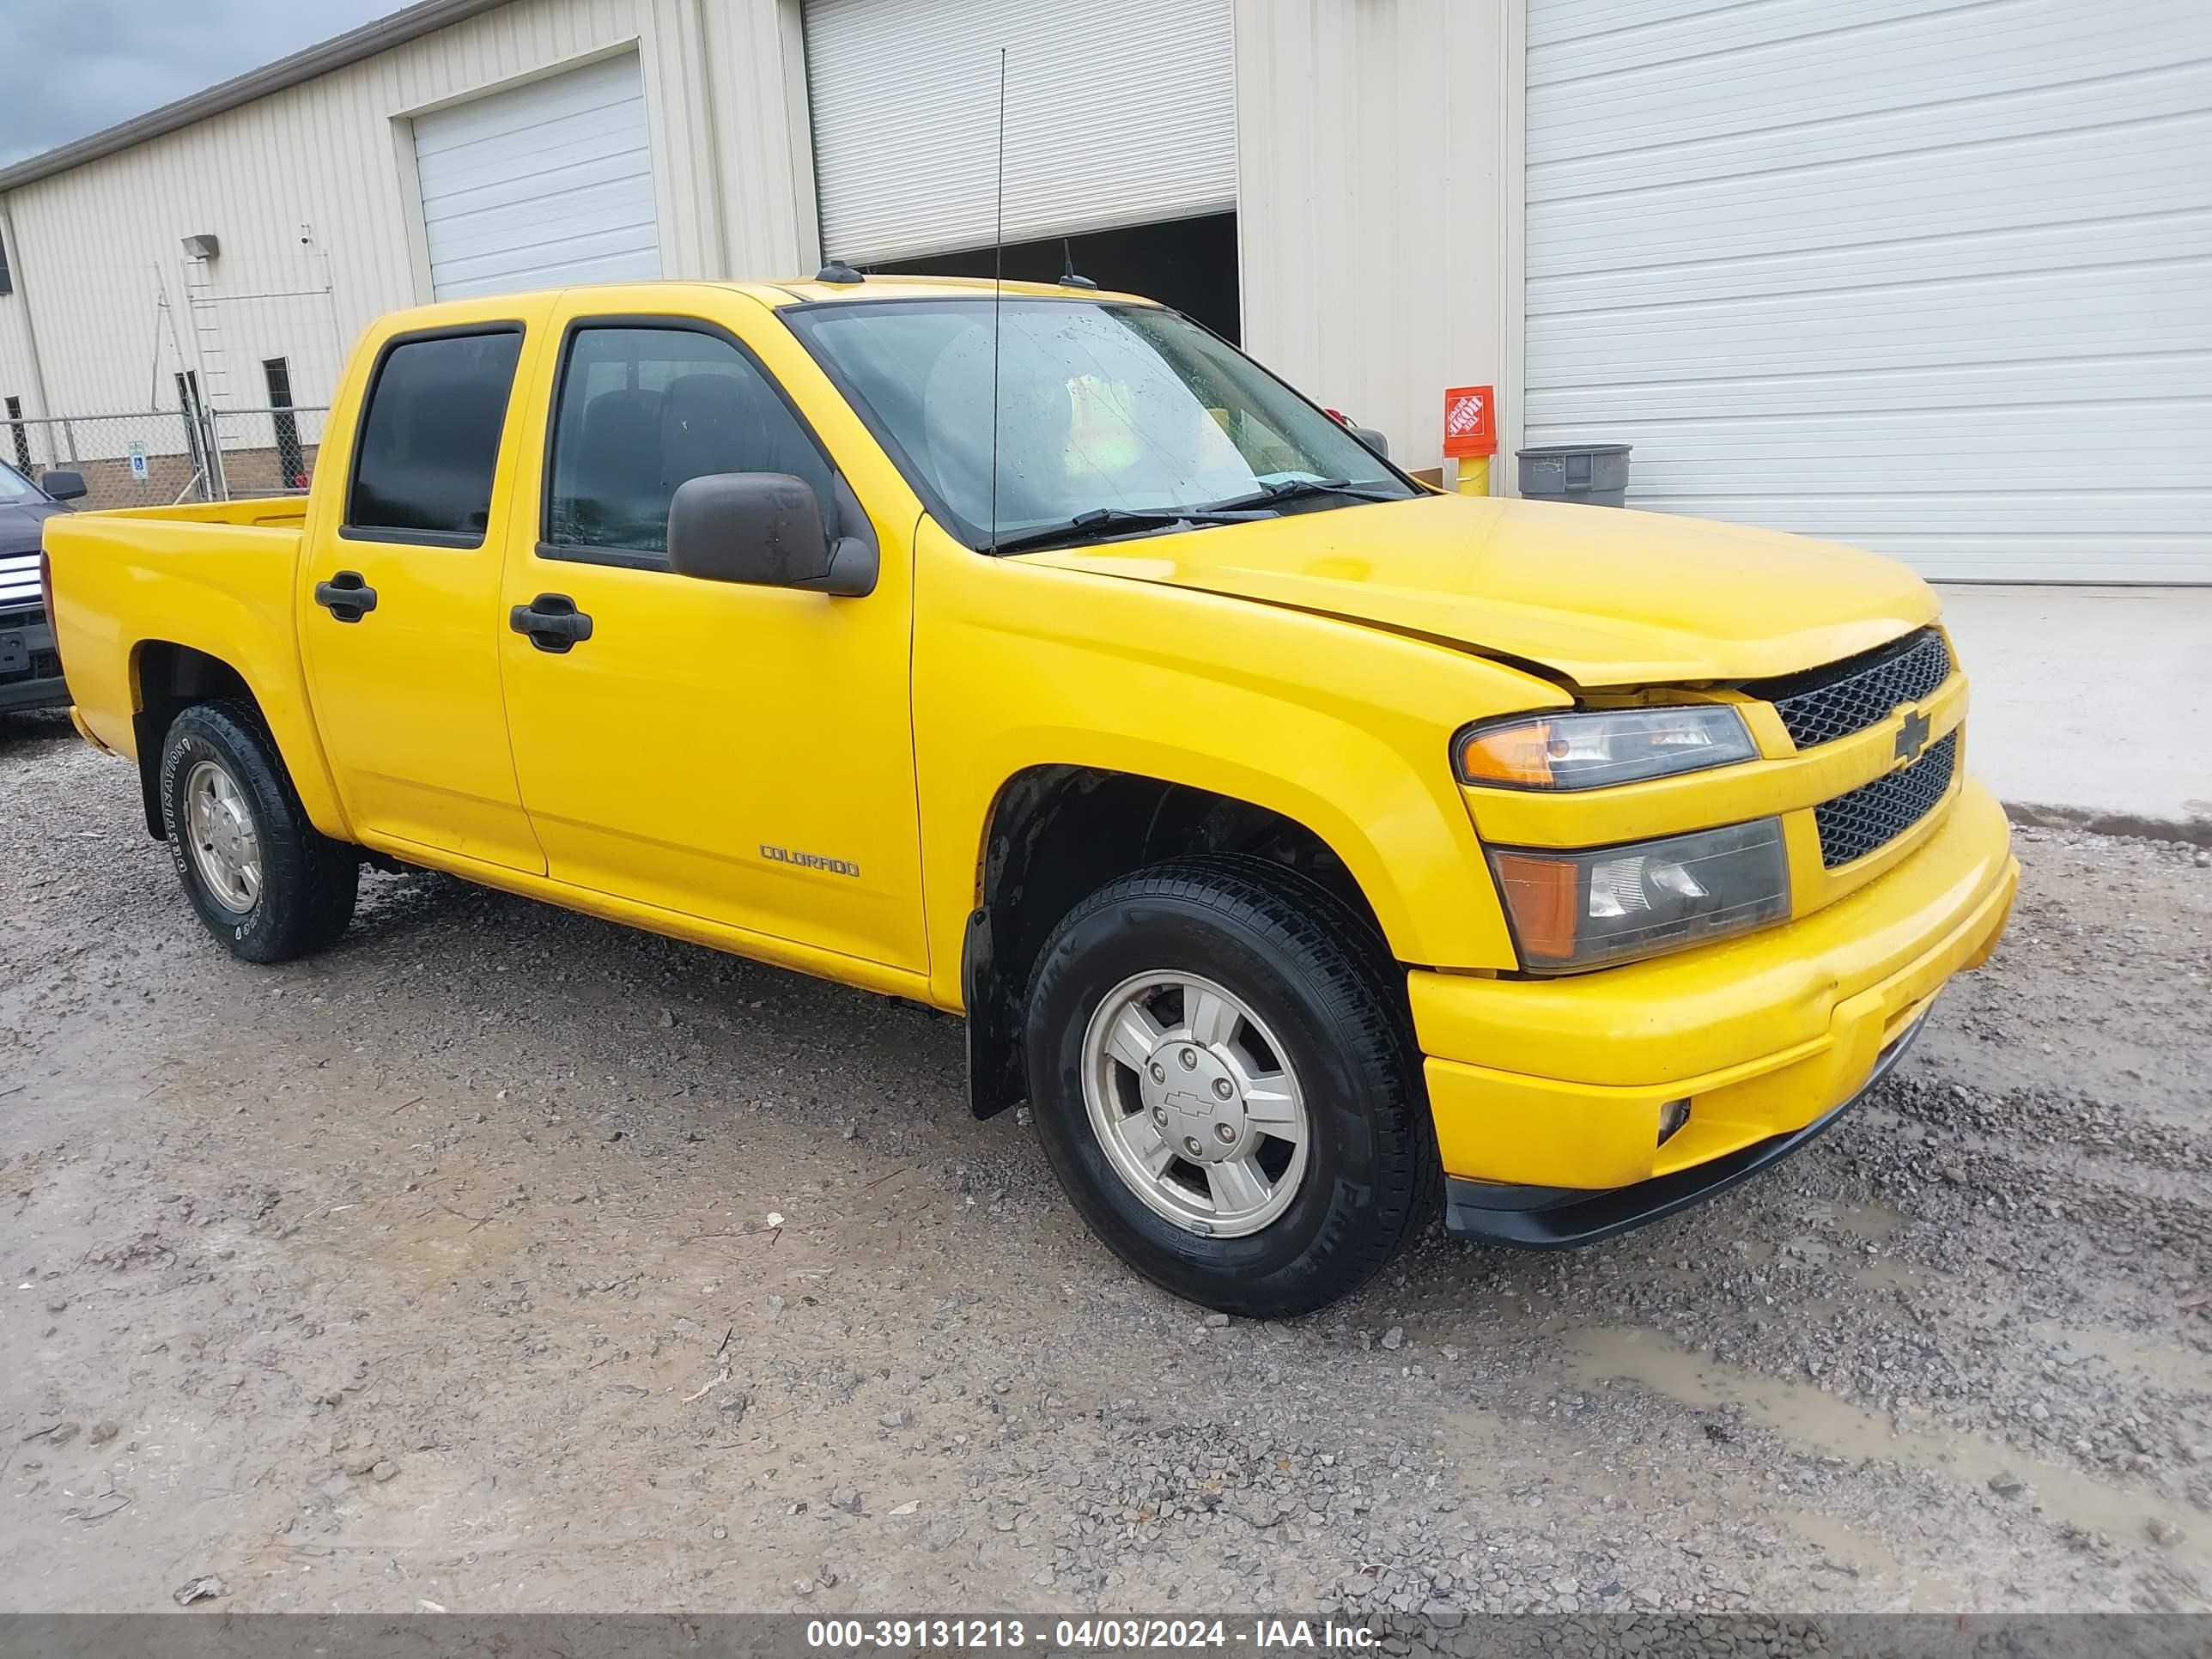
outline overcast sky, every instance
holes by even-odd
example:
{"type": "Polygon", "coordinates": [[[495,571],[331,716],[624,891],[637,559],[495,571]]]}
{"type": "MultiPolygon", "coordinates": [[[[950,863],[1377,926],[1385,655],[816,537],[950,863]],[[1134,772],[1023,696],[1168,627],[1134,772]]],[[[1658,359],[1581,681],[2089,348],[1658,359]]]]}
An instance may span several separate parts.
{"type": "Polygon", "coordinates": [[[410,0],[0,0],[0,165],[57,147],[213,85],[404,7],[410,0]]]}

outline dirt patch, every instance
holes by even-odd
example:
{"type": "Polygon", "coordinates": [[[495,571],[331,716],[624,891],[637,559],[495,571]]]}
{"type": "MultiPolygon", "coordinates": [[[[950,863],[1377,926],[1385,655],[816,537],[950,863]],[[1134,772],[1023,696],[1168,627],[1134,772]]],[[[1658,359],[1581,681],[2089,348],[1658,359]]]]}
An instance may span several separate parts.
{"type": "Polygon", "coordinates": [[[957,1021],[428,876],[371,878],[357,926],[329,956],[275,970],[235,964],[204,937],[137,821],[136,780],[47,719],[0,720],[0,1307],[11,1362],[0,1373],[0,1608],[149,1610],[211,1573],[232,1609],[1112,1609],[1330,1604],[1367,1609],[2202,1609],[2212,1579],[2212,876],[2188,848],[2025,829],[2026,886],[2007,946],[1939,1004],[1929,1036],[1879,1096],[1798,1158],[1694,1212],[1575,1255],[1519,1256],[1431,1237],[1358,1298],[1304,1322],[1221,1326],[1127,1275],[1083,1233],[1020,1123],[968,1116],[957,1021]]]}

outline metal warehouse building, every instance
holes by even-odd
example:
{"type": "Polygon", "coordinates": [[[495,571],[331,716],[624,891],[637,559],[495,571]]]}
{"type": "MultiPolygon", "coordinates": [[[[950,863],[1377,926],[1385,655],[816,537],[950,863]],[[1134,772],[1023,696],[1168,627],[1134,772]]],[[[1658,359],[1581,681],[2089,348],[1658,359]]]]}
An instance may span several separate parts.
{"type": "Polygon", "coordinates": [[[12,459],[81,463],[109,501],[284,486],[303,476],[346,346],[376,313],[434,297],[651,276],[764,277],[810,272],[829,254],[872,270],[988,272],[994,229],[999,51],[1007,52],[1005,216],[1009,275],[1052,276],[1062,264],[1181,306],[1330,404],[1386,430],[1411,466],[1437,465],[1443,388],[1494,384],[1505,446],[1597,439],[1635,445],[1632,504],[1828,535],[1886,550],[1951,579],[2212,582],[2212,9],[2201,0],[431,0],[195,97],[0,173],[0,386],[12,459]]]}

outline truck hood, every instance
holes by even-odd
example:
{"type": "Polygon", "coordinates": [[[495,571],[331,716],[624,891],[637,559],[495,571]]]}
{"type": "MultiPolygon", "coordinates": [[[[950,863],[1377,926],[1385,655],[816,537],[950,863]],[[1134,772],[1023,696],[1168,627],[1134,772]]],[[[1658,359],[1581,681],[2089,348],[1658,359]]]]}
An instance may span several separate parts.
{"type": "Polygon", "coordinates": [[[1441,641],[1483,654],[1538,665],[1583,688],[1760,679],[1820,665],[1874,647],[1933,621],[1939,609],[1934,592],[1908,568],[1877,555],[1790,535],[1659,514],[1447,495],[1303,514],[1113,544],[1016,556],[1032,562],[1182,587],[1289,607],[1441,641]]]}
{"type": "Polygon", "coordinates": [[[41,527],[46,519],[68,511],[62,504],[40,501],[22,503],[0,502],[0,555],[27,551],[35,553],[40,548],[41,527]]]}

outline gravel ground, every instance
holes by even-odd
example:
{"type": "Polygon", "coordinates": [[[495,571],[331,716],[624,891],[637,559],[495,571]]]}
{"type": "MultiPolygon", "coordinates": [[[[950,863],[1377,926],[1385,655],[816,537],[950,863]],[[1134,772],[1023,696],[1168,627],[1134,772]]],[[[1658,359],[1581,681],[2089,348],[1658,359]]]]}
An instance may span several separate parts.
{"type": "Polygon", "coordinates": [[[426,875],[371,878],[356,927],[331,954],[275,970],[236,964],[202,933],[138,818],[135,777],[48,719],[0,718],[0,1610],[154,1610],[204,1574],[233,1610],[1204,1610],[1275,1606],[1360,1612],[2204,1608],[2212,1592],[2212,873],[2189,848],[2025,830],[2026,888],[2000,957],[1947,994],[1927,1039],[1876,1097],[1802,1156],[1687,1215],[1578,1255],[1529,1257],[1430,1237],[1357,1299],[1293,1324],[1227,1323],[1132,1279],[1087,1238],[1014,1115],[978,1124],[965,1111],[957,1021],[426,875]]]}

